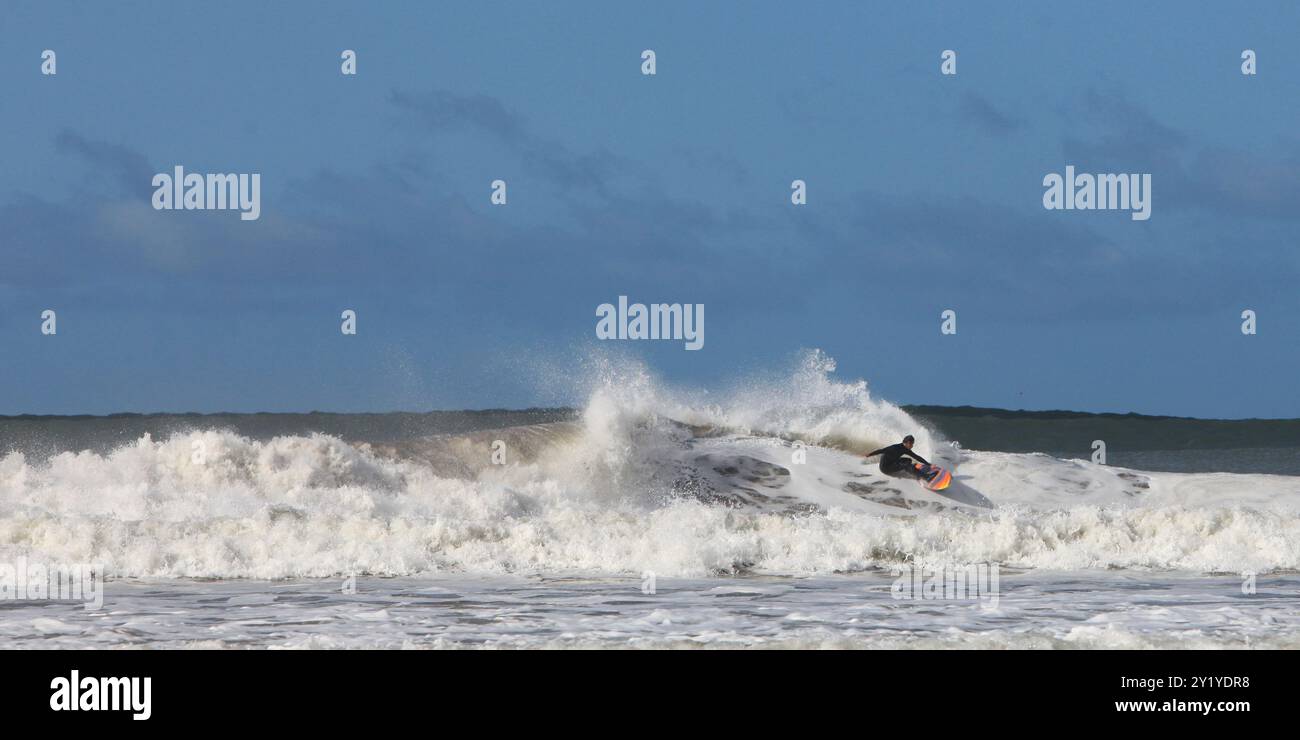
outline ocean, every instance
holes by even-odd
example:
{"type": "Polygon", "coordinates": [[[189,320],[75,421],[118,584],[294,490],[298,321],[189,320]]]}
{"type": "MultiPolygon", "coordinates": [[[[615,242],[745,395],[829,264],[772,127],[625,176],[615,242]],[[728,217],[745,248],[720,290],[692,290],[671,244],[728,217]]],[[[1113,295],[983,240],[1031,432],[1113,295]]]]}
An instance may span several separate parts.
{"type": "Polygon", "coordinates": [[[835,381],[826,363],[813,361],[788,378],[720,394],[668,388],[637,369],[612,372],[573,408],[373,414],[175,414],[96,417],[0,417],[0,567],[0,633],[9,647],[735,648],[883,648],[1298,647],[1300,638],[1300,420],[1219,421],[1125,415],[897,406],[872,396],[865,382],[835,381]],[[911,433],[921,454],[954,471],[955,484],[944,496],[884,475],[861,455],[911,433]],[[15,588],[19,562],[26,574],[83,568],[104,579],[97,603],[15,588]],[[963,574],[983,573],[969,591],[948,588],[963,574]],[[1091,460],[1096,439],[1105,442],[1106,464],[1091,460]]]}

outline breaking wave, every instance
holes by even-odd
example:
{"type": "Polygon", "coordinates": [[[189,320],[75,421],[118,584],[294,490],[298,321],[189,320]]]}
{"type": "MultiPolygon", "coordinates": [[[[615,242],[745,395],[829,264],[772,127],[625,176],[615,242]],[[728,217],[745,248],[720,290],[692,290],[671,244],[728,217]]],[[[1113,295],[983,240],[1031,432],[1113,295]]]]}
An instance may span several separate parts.
{"type": "Polygon", "coordinates": [[[390,442],[350,443],[322,434],[256,440],[221,430],[178,432],[160,440],[145,436],[109,452],[64,452],[36,462],[15,451],[0,459],[0,558],[103,564],[109,576],[161,578],[294,578],[365,574],[400,575],[451,570],[470,573],[637,574],[696,577],[724,573],[820,574],[890,567],[901,562],[948,564],[996,561],[1010,568],[1187,570],[1200,572],[1289,571],[1300,569],[1300,478],[1270,475],[1149,473],[1033,454],[965,451],[893,405],[872,397],[865,382],[839,382],[830,358],[813,351],[790,374],[747,381],[721,395],[667,388],[637,363],[605,364],[598,369],[579,420],[390,442]],[[947,497],[881,475],[858,454],[914,433],[920,453],[955,470],[957,482],[947,497]]]}

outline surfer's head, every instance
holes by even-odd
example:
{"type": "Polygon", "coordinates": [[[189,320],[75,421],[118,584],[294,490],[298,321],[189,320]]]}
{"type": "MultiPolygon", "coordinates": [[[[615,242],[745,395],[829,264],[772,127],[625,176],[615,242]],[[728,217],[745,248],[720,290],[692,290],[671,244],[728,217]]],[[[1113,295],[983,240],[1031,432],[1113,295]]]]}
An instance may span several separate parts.
{"type": "Polygon", "coordinates": [[[913,436],[909,434],[910,435],[905,436],[902,442],[903,445],[909,449],[913,447],[915,440],[913,436]]]}

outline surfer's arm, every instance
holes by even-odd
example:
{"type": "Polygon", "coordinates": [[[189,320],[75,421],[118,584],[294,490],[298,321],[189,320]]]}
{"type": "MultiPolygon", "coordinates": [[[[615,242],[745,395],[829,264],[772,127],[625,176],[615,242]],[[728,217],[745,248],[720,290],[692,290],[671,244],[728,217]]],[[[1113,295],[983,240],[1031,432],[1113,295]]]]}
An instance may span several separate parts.
{"type": "Polygon", "coordinates": [[[887,448],[882,448],[866,454],[865,457],[872,457],[879,454],[883,453],[887,448]]]}
{"type": "Polygon", "coordinates": [[[932,464],[915,452],[909,451],[907,455],[922,463],[923,464],[928,465],[932,464]]]}

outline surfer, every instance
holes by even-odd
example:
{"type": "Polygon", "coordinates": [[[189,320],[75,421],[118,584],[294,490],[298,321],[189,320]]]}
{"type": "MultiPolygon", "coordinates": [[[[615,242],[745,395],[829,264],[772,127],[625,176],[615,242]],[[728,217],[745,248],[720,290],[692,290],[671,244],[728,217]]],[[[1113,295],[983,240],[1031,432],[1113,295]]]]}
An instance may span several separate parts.
{"type": "Polygon", "coordinates": [[[913,435],[906,435],[902,442],[876,450],[866,455],[867,458],[881,454],[880,469],[882,473],[895,477],[906,477],[921,478],[910,458],[925,465],[931,464],[912,449],[915,441],[913,435]]]}

